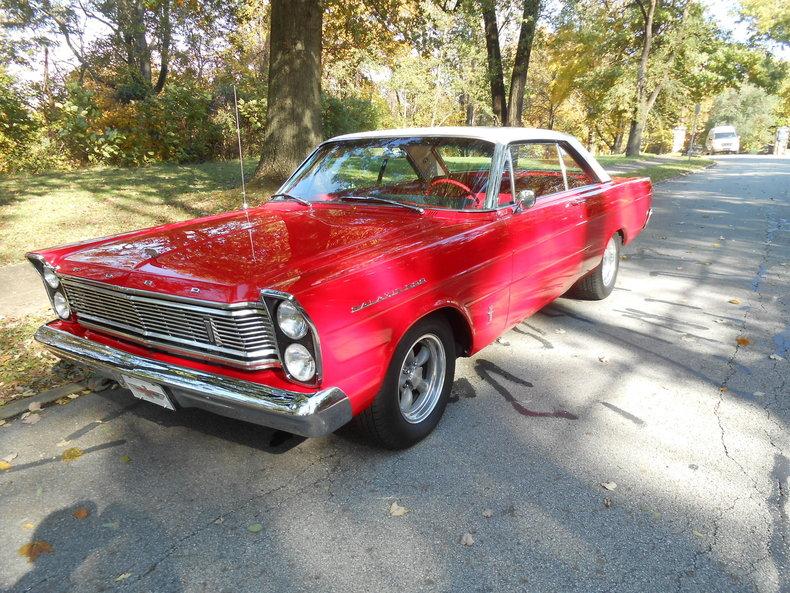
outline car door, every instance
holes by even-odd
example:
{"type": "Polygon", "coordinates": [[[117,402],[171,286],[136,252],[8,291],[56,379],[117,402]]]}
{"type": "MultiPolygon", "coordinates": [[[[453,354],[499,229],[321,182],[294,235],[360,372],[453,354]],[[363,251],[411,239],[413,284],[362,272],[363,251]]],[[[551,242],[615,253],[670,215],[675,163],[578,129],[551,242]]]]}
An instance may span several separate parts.
{"type": "Polygon", "coordinates": [[[508,171],[503,176],[503,187],[516,195],[522,190],[533,190],[537,199],[531,207],[521,210],[514,208],[509,223],[513,267],[508,324],[514,325],[566,291],[581,274],[583,255],[586,245],[582,220],[583,210],[576,189],[568,189],[567,175],[558,144],[554,142],[526,142],[510,144],[507,156],[512,173],[508,171]]]}

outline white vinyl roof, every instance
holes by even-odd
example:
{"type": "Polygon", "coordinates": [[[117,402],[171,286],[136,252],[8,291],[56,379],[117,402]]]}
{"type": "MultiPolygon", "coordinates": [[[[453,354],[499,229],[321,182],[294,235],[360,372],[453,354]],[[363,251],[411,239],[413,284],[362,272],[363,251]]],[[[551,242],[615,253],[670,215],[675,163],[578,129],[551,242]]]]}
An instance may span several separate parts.
{"type": "Polygon", "coordinates": [[[494,143],[504,144],[512,142],[534,140],[568,140],[574,137],[556,131],[536,128],[510,127],[449,127],[442,127],[408,128],[368,131],[343,135],[332,138],[328,141],[415,136],[422,137],[457,137],[477,139],[494,143]]]}
{"type": "Polygon", "coordinates": [[[610,176],[576,138],[570,135],[551,130],[536,128],[514,127],[447,127],[407,128],[369,131],[342,135],[331,138],[326,141],[373,139],[378,138],[426,137],[469,138],[503,145],[513,142],[533,141],[537,140],[564,141],[571,145],[581,157],[585,159],[602,182],[606,182],[612,180],[610,176]]]}

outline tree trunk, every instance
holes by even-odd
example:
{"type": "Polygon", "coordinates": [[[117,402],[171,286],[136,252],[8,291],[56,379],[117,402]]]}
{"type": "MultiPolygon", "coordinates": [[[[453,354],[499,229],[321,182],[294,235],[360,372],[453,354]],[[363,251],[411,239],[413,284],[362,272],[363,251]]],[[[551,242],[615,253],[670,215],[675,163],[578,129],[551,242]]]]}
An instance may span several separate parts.
{"type": "Polygon", "coordinates": [[[162,90],[166,81],[169,71],[169,66],[170,50],[172,29],[170,17],[170,0],[163,0],[161,18],[159,25],[161,45],[160,46],[160,67],[158,77],[153,89],[154,94],[159,94],[162,90]]]}
{"type": "Polygon", "coordinates": [[[505,126],[508,121],[507,106],[505,96],[504,78],[495,8],[494,0],[487,0],[484,5],[483,14],[487,54],[488,72],[492,101],[492,110],[500,125],[505,126]]]}
{"type": "Polygon", "coordinates": [[[280,183],[298,166],[312,148],[320,142],[322,137],[320,92],[321,78],[322,10],[319,0],[271,0],[271,13],[269,77],[267,117],[260,160],[253,177],[259,182],[280,183]]]}
{"type": "Polygon", "coordinates": [[[646,92],[648,63],[653,39],[653,22],[656,8],[657,0],[636,0],[636,4],[643,14],[643,40],[639,66],[637,73],[637,82],[634,106],[626,150],[626,156],[638,156],[640,152],[642,134],[646,117],[646,103],[645,96],[646,92]],[[643,4],[649,1],[647,8],[643,4]]]}
{"type": "Polygon", "coordinates": [[[535,29],[540,10],[541,0],[524,0],[522,18],[514,64],[512,72],[507,112],[507,125],[520,127],[523,113],[524,93],[527,79],[531,50],[534,38],[535,29]]]}

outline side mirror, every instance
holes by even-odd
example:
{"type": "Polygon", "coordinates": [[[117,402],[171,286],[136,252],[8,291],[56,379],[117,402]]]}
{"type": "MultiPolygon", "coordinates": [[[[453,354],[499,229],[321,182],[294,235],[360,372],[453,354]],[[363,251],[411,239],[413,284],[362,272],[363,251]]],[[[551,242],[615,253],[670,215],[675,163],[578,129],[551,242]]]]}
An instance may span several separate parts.
{"type": "Polygon", "coordinates": [[[518,191],[516,199],[516,211],[519,212],[531,208],[536,202],[536,195],[534,191],[527,189],[518,191]]]}

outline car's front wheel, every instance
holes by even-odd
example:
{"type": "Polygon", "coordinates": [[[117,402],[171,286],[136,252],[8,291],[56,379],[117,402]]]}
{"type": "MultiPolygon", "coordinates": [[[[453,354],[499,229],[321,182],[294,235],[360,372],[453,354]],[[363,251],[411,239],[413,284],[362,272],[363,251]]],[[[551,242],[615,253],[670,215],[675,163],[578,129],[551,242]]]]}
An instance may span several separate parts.
{"type": "Polygon", "coordinates": [[[442,317],[430,317],[417,323],[404,336],[395,351],[381,390],[370,407],[357,417],[357,423],[366,435],[378,444],[393,449],[406,448],[426,437],[437,425],[447,404],[454,377],[455,365],[455,343],[452,330],[442,317]]]}

